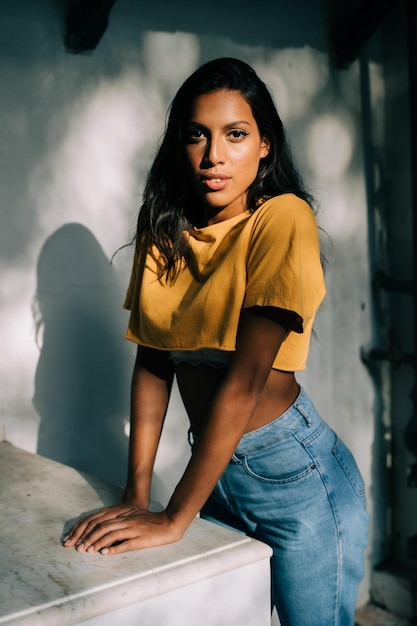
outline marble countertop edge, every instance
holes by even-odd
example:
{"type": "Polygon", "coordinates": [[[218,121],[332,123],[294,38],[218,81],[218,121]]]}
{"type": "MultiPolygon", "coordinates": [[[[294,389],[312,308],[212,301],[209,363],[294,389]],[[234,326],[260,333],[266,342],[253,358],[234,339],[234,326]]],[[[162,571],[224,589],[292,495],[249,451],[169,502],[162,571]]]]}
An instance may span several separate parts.
{"type": "Polygon", "coordinates": [[[237,569],[268,560],[272,552],[269,547],[244,535],[202,519],[196,518],[179,542],[165,546],[129,552],[114,556],[90,555],[65,550],[56,542],[64,527],[72,522],[71,511],[88,511],[113,500],[120,490],[59,463],[19,449],[3,442],[0,446],[0,484],[2,511],[0,577],[2,581],[0,599],[0,626],[71,626],[115,610],[139,603],[237,569]]]}
{"type": "MultiPolygon", "coordinates": [[[[0,618],[0,623],[9,626],[55,626],[59,623],[69,626],[130,605],[150,599],[171,591],[181,588],[269,557],[272,553],[269,547],[242,535],[234,544],[220,547],[176,562],[172,564],[168,563],[153,570],[110,581],[76,593],[65,595],[59,598],[8,615],[0,618]]],[[[199,520],[199,524],[204,522],[199,520]]]]}

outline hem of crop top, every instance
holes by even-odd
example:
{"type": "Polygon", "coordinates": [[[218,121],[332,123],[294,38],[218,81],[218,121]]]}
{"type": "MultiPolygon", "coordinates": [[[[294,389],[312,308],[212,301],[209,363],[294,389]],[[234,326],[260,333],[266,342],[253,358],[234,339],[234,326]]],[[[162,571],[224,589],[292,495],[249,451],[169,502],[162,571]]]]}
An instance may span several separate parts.
{"type": "Polygon", "coordinates": [[[232,353],[233,352],[209,348],[205,348],[192,351],[190,350],[170,350],[170,357],[174,364],[186,363],[195,366],[203,364],[217,368],[226,367],[229,363],[232,353]]]}

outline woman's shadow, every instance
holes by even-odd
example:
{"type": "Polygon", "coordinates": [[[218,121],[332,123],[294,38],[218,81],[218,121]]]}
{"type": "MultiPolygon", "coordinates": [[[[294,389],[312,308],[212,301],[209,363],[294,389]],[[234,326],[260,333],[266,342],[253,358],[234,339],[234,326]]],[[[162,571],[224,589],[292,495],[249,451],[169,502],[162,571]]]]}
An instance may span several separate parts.
{"type": "Polygon", "coordinates": [[[40,417],[37,451],[38,453],[113,484],[124,485],[126,472],[128,439],[125,433],[125,424],[129,414],[129,390],[131,363],[128,346],[123,337],[126,321],[122,307],[122,295],[115,272],[97,241],[89,230],[80,224],[70,223],[59,228],[45,241],[40,254],[37,267],[37,289],[34,301],[34,312],[37,336],[41,349],[35,380],[34,406],[40,417]]]}

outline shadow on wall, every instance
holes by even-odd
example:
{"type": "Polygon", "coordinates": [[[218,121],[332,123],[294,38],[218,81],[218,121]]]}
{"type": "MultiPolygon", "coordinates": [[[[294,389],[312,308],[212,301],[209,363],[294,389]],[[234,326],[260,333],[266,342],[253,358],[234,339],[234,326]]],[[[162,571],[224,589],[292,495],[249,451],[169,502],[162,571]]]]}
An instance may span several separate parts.
{"type": "Polygon", "coordinates": [[[71,223],[58,228],[45,242],[40,253],[37,268],[37,289],[33,306],[38,342],[42,347],[35,377],[34,406],[40,417],[37,452],[45,456],[115,484],[124,485],[127,460],[127,437],[124,431],[125,422],[129,414],[129,398],[130,366],[122,332],[123,325],[120,294],[115,273],[97,241],[88,229],[79,224],[71,223]]]}

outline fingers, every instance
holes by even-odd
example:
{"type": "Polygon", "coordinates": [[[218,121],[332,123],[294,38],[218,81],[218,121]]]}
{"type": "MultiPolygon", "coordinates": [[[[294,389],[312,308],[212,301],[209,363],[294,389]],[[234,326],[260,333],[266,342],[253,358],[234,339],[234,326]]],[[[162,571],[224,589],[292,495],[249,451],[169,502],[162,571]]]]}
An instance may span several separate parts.
{"type": "Polygon", "coordinates": [[[129,520],[133,515],[136,520],[136,526],[140,524],[142,515],[148,512],[136,506],[122,504],[107,508],[79,520],[63,539],[63,543],[64,547],[69,548],[75,547],[78,551],[96,552],[115,543],[123,542],[135,536],[134,524],[129,520]]]}
{"type": "MultiPolygon", "coordinates": [[[[179,534],[165,531],[163,533],[160,528],[156,533],[154,527],[150,532],[149,528],[143,528],[142,532],[138,535],[137,529],[134,533],[134,537],[97,549],[102,555],[107,556],[119,554],[133,550],[155,547],[177,542],[182,538],[179,534]]],[[[98,543],[94,545],[95,549],[98,547],[98,543]]]]}
{"type": "Polygon", "coordinates": [[[67,534],[63,539],[63,543],[64,547],[69,548],[76,546],[84,542],[87,536],[93,531],[97,524],[109,520],[116,520],[121,507],[116,506],[103,509],[93,514],[79,520],[67,534]]]}
{"type": "Polygon", "coordinates": [[[158,546],[177,541],[181,538],[182,534],[172,523],[165,512],[153,513],[135,506],[131,507],[124,505],[107,509],[82,519],[76,524],[64,540],[64,547],[75,547],[78,551],[92,553],[100,552],[104,555],[117,554],[135,549],[158,546]]]}
{"type": "MultiPolygon", "coordinates": [[[[108,519],[100,518],[90,521],[81,537],[75,545],[76,549],[81,552],[99,552],[106,548],[106,551],[101,554],[114,554],[147,545],[147,537],[151,532],[146,523],[139,514],[133,519],[124,516],[108,519]],[[127,545],[130,540],[134,540],[134,546],[130,547],[127,545]]],[[[153,546],[160,543],[155,537],[153,546]]],[[[156,528],[152,528],[151,534],[155,533],[156,528]]]]}
{"type": "Polygon", "coordinates": [[[105,548],[109,548],[115,545],[120,545],[134,536],[134,533],[127,523],[122,521],[111,521],[97,524],[89,534],[86,534],[85,538],[75,546],[78,551],[83,552],[99,552],[105,548]]]}

